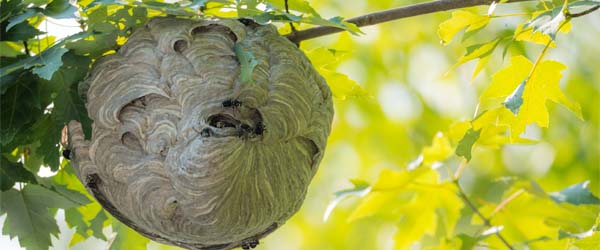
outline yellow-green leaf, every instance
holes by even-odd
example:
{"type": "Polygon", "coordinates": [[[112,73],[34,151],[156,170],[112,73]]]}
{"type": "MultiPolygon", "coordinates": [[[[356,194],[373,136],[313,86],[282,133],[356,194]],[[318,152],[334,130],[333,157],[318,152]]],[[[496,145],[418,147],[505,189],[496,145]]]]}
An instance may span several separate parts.
{"type": "Polygon", "coordinates": [[[562,76],[561,72],[567,67],[557,61],[542,61],[537,67],[533,74],[529,75],[534,64],[522,56],[511,57],[511,64],[507,67],[499,71],[493,76],[492,83],[479,99],[483,102],[487,99],[504,100],[513,93],[524,80],[526,81],[522,95],[522,105],[520,105],[515,120],[511,120],[507,122],[511,128],[511,136],[514,138],[518,137],[524,130],[526,125],[534,123],[541,127],[548,127],[549,123],[549,115],[546,105],[547,99],[562,104],[577,115],[577,117],[582,118],[581,109],[577,103],[568,99],[560,89],[559,82],[562,76]]]}
{"type": "Polygon", "coordinates": [[[117,233],[114,239],[112,239],[108,250],[119,250],[123,249],[134,250],[146,250],[146,246],[149,242],[149,239],[144,237],[135,231],[120,222],[116,219],[111,217],[113,231],[117,233]]]}
{"type": "Polygon", "coordinates": [[[445,21],[439,25],[438,34],[444,45],[450,43],[455,35],[460,31],[466,28],[466,32],[472,32],[481,29],[489,23],[491,16],[486,16],[474,14],[470,12],[462,10],[458,10],[453,12],[451,18],[445,21]]]}
{"type": "Polygon", "coordinates": [[[439,131],[433,139],[432,145],[424,148],[422,152],[423,160],[424,164],[433,164],[431,163],[442,161],[452,155],[452,147],[448,138],[442,133],[439,131]]]}
{"type": "Polygon", "coordinates": [[[349,78],[347,75],[340,73],[324,69],[318,69],[318,71],[326,80],[331,90],[334,97],[343,100],[349,97],[369,97],[368,92],[363,89],[357,82],[349,78]]]}
{"type": "Polygon", "coordinates": [[[474,79],[487,63],[489,60],[494,50],[497,46],[500,40],[501,39],[496,39],[485,43],[473,45],[468,47],[466,53],[460,58],[456,64],[451,67],[454,68],[459,66],[467,62],[475,59],[479,59],[477,64],[472,75],[472,79],[474,79]]]}
{"type": "Polygon", "coordinates": [[[332,49],[322,48],[322,47],[305,52],[310,61],[320,74],[324,77],[330,88],[334,97],[343,100],[349,97],[370,97],[370,95],[355,81],[351,79],[346,75],[335,71],[336,68],[341,58],[348,54],[344,52],[332,49]]]}

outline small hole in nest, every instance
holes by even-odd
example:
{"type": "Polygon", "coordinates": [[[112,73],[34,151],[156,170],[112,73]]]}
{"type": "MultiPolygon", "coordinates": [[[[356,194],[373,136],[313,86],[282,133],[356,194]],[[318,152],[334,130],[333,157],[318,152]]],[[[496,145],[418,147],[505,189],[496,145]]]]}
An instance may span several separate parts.
{"type": "Polygon", "coordinates": [[[207,120],[210,126],[217,128],[233,128],[238,127],[236,126],[240,124],[240,121],[229,115],[225,114],[217,114],[209,117],[207,120]]]}
{"type": "Polygon", "coordinates": [[[256,22],[251,19],[245,18],[240,18],[237,20],[246,26],[249,27],[253,29],[259,26],[256,22]]]}
{"type": "Polygon", "coordinates": [[[195,28],[191,31],[191,35],[193,36],[209,32],[214,31],[225,34],[229,39],[235,43],[236,41],[237,43],[237,37],[233,31],[228,27],[222,25],[216,24],[211,24],[207,25],[201,26],[195,28]]]}
{"type": "Polygon", "coordinates": [[[176,52],[182,53],[187,47],[188,46],[187,41],[183,40],[178,40],[174,43],[173,48],[176,52]]]}

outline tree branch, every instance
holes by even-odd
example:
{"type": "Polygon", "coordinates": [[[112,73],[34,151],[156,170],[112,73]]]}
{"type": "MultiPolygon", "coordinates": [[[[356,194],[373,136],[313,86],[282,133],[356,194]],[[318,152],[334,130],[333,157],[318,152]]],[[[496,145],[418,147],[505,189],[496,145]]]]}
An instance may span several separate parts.
{"type": "Polygon", "coordinates": [[[600,5],[596,5],[596,6],[581,12],[577,13],[574,13],[568,15],[573,18],[574,18],[583,16],[591,13],[599,9],[600,7],[600,5]]]}
{"type": "MultiPolygon", "coordinates": [[[[482,214],[478,209],[470,200],[458,182],[458,180],[455,180],[454,183],[457,186],[458,190],[458,194],[459,196],[468,207],[483,221],[485,226],[489,228],[493,227],[489,219],[482,214]]],[[[496,235],[505,246],[510,250],[514,250],[514,246],[513,248],[504,237],[500,234],[499,230],[496,230],[495,233],[496,235]]]]}
{"type": "MultiPolygon", "coordinates": [[[[444,11],[482,5],[488,5],[495,1],[491,0],[437,0],[429,2],[410,5],[382,11],[371,13],[345,20],[350,23],[356,24],[358,27],[362,27],[381,23],[400,19],[415,16],[444,11]]],[[[297,44],[302,41],[326,35],[340,32],[345,30],[339,28],[328,26],[320,26],[291,33],[286,36],[288,39],[297,44]]],[[[507,2],[514,2],[529,1],[531,0],[510,0],[507,2]]]]}

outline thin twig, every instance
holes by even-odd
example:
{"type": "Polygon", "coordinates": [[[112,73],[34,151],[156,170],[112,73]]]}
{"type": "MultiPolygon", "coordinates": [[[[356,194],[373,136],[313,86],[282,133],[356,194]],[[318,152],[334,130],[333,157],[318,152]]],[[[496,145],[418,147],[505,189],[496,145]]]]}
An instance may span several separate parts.
{"type": "MultiPolygon", "coordinates": [[[[457,187],[458,193],[458,194],[465,204],[483,221],[485,226],[488,227],[492,227],[492,225],[489,219],[482,214],[475,205],[471,202],[458,182],[458,180],[453,181],[457,187]]],[[[508,242],[500,233],[500,230],[495,230],[495,234],[506,247],[511,250],[515,250],[514,249],[508,242]]]]}
{"type": "MultiPolygon", "coordinates": [[[[284,2],[285,6],[285,10],[288,15],[290,13],[289,10],[288,0],[285,0],[284,2]]],[[[290,24],[292,34],[297,32],[296,28],[294,27],[293,22],[289,22],[289,26],[290,24]]]]}
{"type": "MultiPolygon", "coordinates": [[[[429,2],[417,4],[371,13],[345,20],[347,22],[352,23],[360,27],[372,25],[404,18],[438,12],[469,7],[491,4],[495,0],[438,0],[429,2]]],[[[345,30],[339,28],[328,26],[320,26],[312,28],[290,33],[286,37],[293,42],[298,43],[301,41],[310,39],[326,35],[340,32],[345,30]]],[[[527,1],[532,1],[530,0],[509,0],[508,3],[527,1]]]]}
{"type": "Polygon", "coordinates": [[[569,14],[569,17],[574,18],[583,16],[591,13],[599,9],[600,7],[600,5],[596,5],[596,6],[581,12],[577,13],[575,13],[569,14]]]}
{"type": "Polygon", "coordinates": [[[524,189],[520,189],[514,193],[510,196],[504,200],[491,212],[489,216],[490,218],[494,216],[495,214],[499,212],[509,203],[523,193],[524,193],[524,189]]]}
{"type": "Polygon", "coordinates": [[[30,50],[29,50],[27,41],[24,41],[22,42],[24,47],[25,53],[27,56],[30,56],[30,50]]]}
{"type": "Polygon", "coordinates": [[[463,159],[460,164],[459,166],[454,174],[454,179],[452,180],[458,180],[462,174],[462,173],[466,167],[468,163],[467,160],[463,159]]]}

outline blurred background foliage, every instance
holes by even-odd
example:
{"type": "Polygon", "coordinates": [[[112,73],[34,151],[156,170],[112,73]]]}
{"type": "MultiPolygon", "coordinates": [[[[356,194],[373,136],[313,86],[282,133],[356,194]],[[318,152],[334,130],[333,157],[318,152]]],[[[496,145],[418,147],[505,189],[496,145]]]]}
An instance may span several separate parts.
{"type": "MultiPolygon", "coordinates": [[[[303,41],[301,47],[332,86],[336,113],[325,157],[311,185],[302,210],[281,228],[261,241],[257,249],[332,249],[507,249],[494,234],[497,230],[517,249],[600,249],[599,221],[600,167],[600,78],[599,61],[600,15],[594,13],[573,20],[569,34],[558,34],[545,59],[556,60],[568,66],[559,83],[566,96],[580,104],[583,120],[563,106],[548,102],[550,127],[546,128],[528,124],[522,137],[530,140],[512,144],[497,143],[474,145],[469,164],[453,153],[463,134],[452,129],[464,122],[473,119],[482,93],[491,85],[493,73],[509,65],[511,55],[523,55],[533,62],[542,52],[544,45],[524,42],[511,44],[504,57],[501,50],[493,54],[480,74],[472,79],[475,61],[453,67],[469,45],[487,42],[505,34],[512,34],[516,26],[527,21],[531,15],[495,18],[483,29],[463,41],[458,37],[448,45],[443,45],[438,34],[438,25],[451,17],[451,12],[440,12],[362,28],[362,36],[345,32],[303,41]],[[462,173],[457,181],[471,201],[493,226],[487,226],[462,199],[451,175],[459,168],[462,173]]],[[[84,206],[64,205],[65,212],[50,211],[58,217],[61,234],[52,240],[55,249],[105,249],[109,240],[112,249],[145,249],[147,241],[102,212],[98,204],[93,202],[84,206]],[[113,232],[120,232],[116,239],[113,232]]],[[[309,3],[323,17],[350,17],[424,1],[389,0],[364,1],[320,0],[309,3]]],[[[84,188],[72,174],[67,161],[62,161],[60,167],[53,168],[49,182],[83,192],[84,188]]],[[[124,42],[129,33],[120,31],[110,36],[111,43],[103,47],[76,41],[66,48],[99,55],[124,42]]],[[[503,4],[497,7],[496,14],[530,13],[541,8],[538,1],[519,4],[503,4]]],[[[10,160],[16,160],[24,153],[4,147],[2,153],[10,160]]],[[[489,7],[466,8],[469,12],[485,15],[489,7]]],[[[138,14],[140,19],[163,12],[161,8],[138,14]]],[[[176,249],[172,247],[150,242],[147,249],[176,249]]],[[[1,244],[18,249],[17,239],[9,243],[5,235],[1,244]]],[[[278,22],[282,35],[291,32],[287,24],[278,22]]],[[[56,33],[30,21],[49,34],[56,33]]],[[[301,23],[297,28],[308,28],[311,24],[301,23]]],[[[106,15],[107,20],[116,13],[109,10],[106,15]]],[[[101,43],[102,38],[87,43],[101,43]]],[[[134,25],[137,17],[131,11],[134,25]]],[[[44,178],[37,176],[38,182],[43,183],[44,178]]],[[[97,23],[97,30],[106,28],[97,23]]],[[[30,164],[42,164],[42,159],[30,164]]]]}

